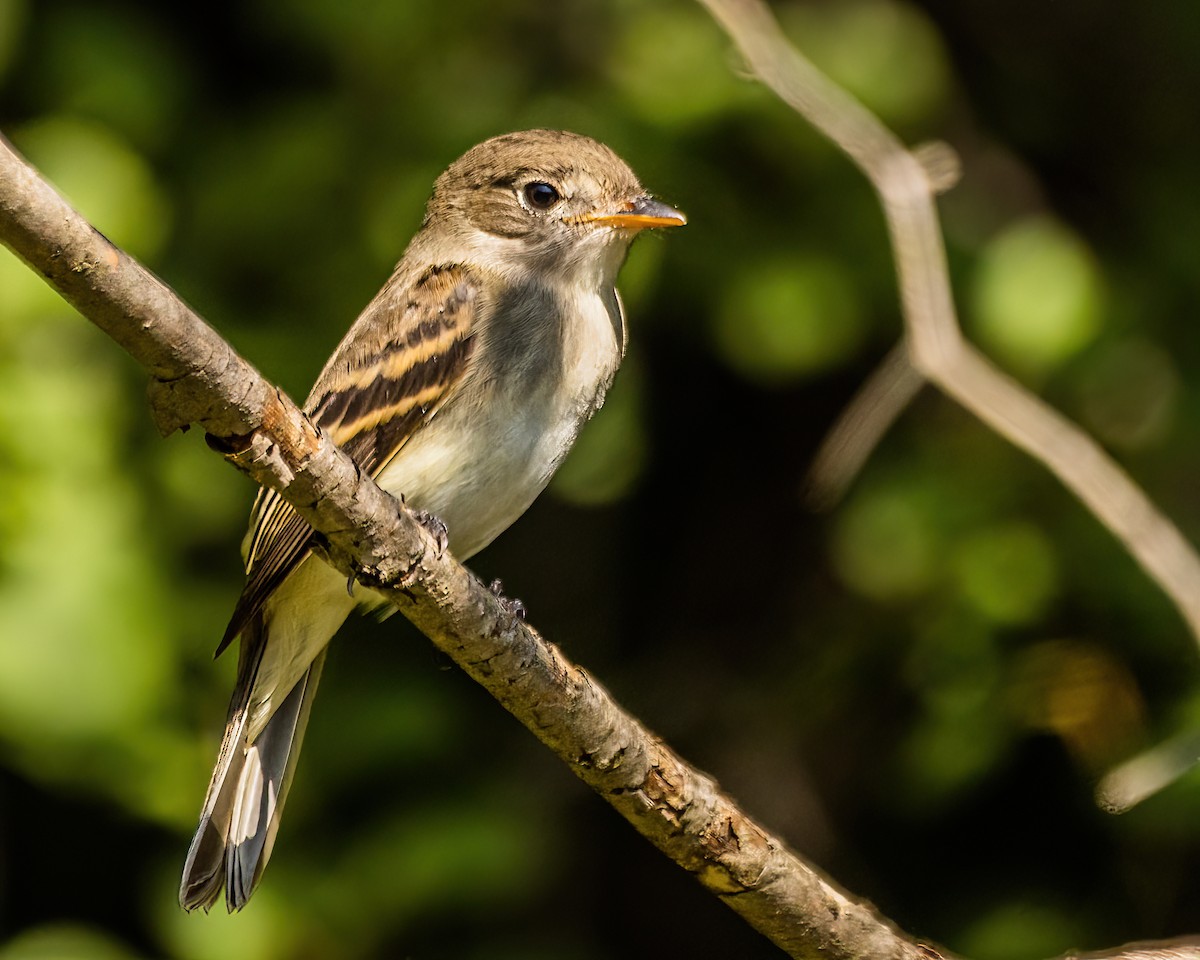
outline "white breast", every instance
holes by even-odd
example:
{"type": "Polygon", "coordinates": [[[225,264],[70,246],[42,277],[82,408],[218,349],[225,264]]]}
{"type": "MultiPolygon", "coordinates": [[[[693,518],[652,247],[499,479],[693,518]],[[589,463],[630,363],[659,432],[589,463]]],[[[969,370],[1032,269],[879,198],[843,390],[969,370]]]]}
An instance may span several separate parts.
{"type": "Polygon", "coordinates": [[[565,302],[574,304],[575,315],[566,319],[554,364],[548,367],[537,358],[504,371],[494,377],[473,376],[433,419],[419,430],[377,478],[384,489],[405,499],[411,507],[432,512],[447,525],[451,553],[464,560],[485,547],[520,515],[543,490],[588,418],[598,409],[620,361],[624,344],[618,342],[621,306],[612,287],[607,298],[594,289],[577,289],[565,302]]]}

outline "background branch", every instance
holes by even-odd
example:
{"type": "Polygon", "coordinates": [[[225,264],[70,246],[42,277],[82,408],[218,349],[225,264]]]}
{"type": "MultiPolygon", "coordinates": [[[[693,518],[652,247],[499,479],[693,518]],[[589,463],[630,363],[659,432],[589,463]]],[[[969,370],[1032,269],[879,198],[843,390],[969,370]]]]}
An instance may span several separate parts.
{"type": "Polygon", "coordinates": [[[758,78],[844,151],[860,167],[880,195],[891,231],[910,357],[915,368],[1004,437],[1046,465],[1117,538],[1174,603],[1200,644],[1200,558],[1171,522],[1090,436],[998,369],[962,337],[956,317],[934,198],[941,184],[932,183],[925,166],[865,108],[817,70],[787,41],[766,5],[758,0],[700,0],[736,43],[758,78]]]}
{"type": "Polygon", "coordinates": [[[926,381],[913,367],[906,344],[902,342],[893,348],[862,385],[827,433],[814,457],[807,481],[807,499],[812,509],[824,511],[832,509],[842,498],[878,443],[917,394],[926,381]]]}
{"type": "MultiPolygon", "coordinates": [[[[906,332],[904,340],[913,368],[1006,439],[1044,464],[1106,527],[1169,598],[1200,645],[1200,557],[1171,520],[1162,513],[1136,483],[1090,435],[1004,373],[963,337],[957,320],[934,198],[945,186],[944,178],[911,152],[867,109],[826,77],[790,44],[762,0],[700,0],[738,46],[756,76],[846,153],[868,178],[881,199],[891,234],[906,332]]],[[[876,403],[874,390],[863,393],[833,430],[812,473],[818,494],[827,499],[848,487],[854,472],[916,390],[916,384],[900,378],[889,395],[894,405],[880,408],[881,416],[866,422],[870,429],[856,443],[848,439],[845,431],[859,422],[862,405],[876,403]],[[851,451],[843,462],[837,453],[851,451]]],[[[1147,797],[1147,781],[1123,787],[1124,768],[1115,771],[1101,788],[1103,805],[1114,810],[1114,797],[1147,797]]],[[[883,375],[894,376],[895,364],[887,364],[883,375]]]]}

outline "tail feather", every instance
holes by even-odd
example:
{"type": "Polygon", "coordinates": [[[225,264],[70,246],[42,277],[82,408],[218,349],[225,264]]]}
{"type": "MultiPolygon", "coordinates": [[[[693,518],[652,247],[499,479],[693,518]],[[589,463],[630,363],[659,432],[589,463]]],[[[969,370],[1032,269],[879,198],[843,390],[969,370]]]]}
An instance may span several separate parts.
{"type": "Polygon", "coordinates": [[[293,774],[325,656],[322,652],[272,716],[255,742],[247,748],[231,819],[231,827],[226,849],[226,901],[230,912],[242,909],[255,888],[272,851],[280,819],[293,774]]]}
{"type": "Polygon", "coordinates": [[[201,907],[207,912],[219,896],[223,885],[224,875],[223,869],[225,840],[220,831],[206,814],[201,821],[191,845],[185,865],[179,893],[180,904],[188,912],[201,907]]]}
{"type": "Polygon", "coordinates": [[[269,859],[324,660],[323,651],[291,690],[252,744],[246,740],[247,703],[250,683],[238,684],[219,758],[202,811],[201,818],[185,864],[179,895],[184,910],[202,908],[207,911],[224,891],[228,911],[241,910],[253,892],[269,859]]]}

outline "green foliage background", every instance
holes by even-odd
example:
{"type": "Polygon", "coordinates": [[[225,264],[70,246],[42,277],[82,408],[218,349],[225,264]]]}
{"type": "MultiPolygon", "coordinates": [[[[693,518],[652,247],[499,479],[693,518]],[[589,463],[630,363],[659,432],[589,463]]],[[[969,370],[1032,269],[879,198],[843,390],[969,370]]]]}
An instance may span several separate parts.
{"type": "MultiPolygon", "coordinates": [[[[640,240],[622,277],[634,342],[613,394],[551,490],[474,567],[526,602],[532,622],[768,824],[907,929],[984,960],[1045,956],[1200,928],[1200,774],[1192,773],[1124,818],[1098,813],[1090,792],[1111,764],[1200,721],[1196,649],[1175,612],[1110,538],[1043,470],[928,390],[887,437],[843,504],[817,516],[801,500],[805,468],[824,430],[900,334],[883,219],[862,179],[800,120],[742,75],[724,39],[699,7],[679,0],[458,3],[286,0],[163,5],[117,0],[0,0],[0,127],[109,237],[145,260],[269,376],[300,398],[344,328],[383,280],[417,224],[433,176],[475,141],[536,124],[576,129],[611,143],[657,194],[690,213],[688,229],[640,240]]],[[[183,915],[174,904],[177,875],[216,749],[233,663],[209,659],[241,582],[237,550],[252,491],[192,434],[160,441],[147,417],[140,371],[9,255],[0,253],[0,959],[401,957],[576,960],[649,954],[770,958],[779,953],[657,855],[405,624],[352,622],[336,642],[273,864],[244,914],[183,915]]],[[[842,0],[777,6],[796,42],[912,142],[944,137],[962,152],[967,177],[942,203],[959,304],[971,336],[1006,367],[1103,441],[1194,541],[1200,533],[1198,286],[1200,22],[1193,0],[1135,4],[842,0]]]]}

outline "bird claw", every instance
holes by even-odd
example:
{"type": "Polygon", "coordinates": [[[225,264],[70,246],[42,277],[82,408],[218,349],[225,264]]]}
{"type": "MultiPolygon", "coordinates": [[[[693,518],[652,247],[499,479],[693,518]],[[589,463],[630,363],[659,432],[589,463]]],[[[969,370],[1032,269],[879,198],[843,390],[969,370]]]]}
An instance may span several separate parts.
{"type": "Polygon", "coordinates": [[[439,556],[446,551],[448,544],[448,532],[445,523],[437,516],[427,511],[414,509],[413,514],[417,522],[427,530],[436,542],[439,556]]]}
{"type": "Polygon", "coordinates": [[[510,598],[503,595],[503,585],[501,579],[494,579],[488,587],[508,614],[523,621],[527,618],[527,610],[523,602],[516,598],[510,598]]]}

